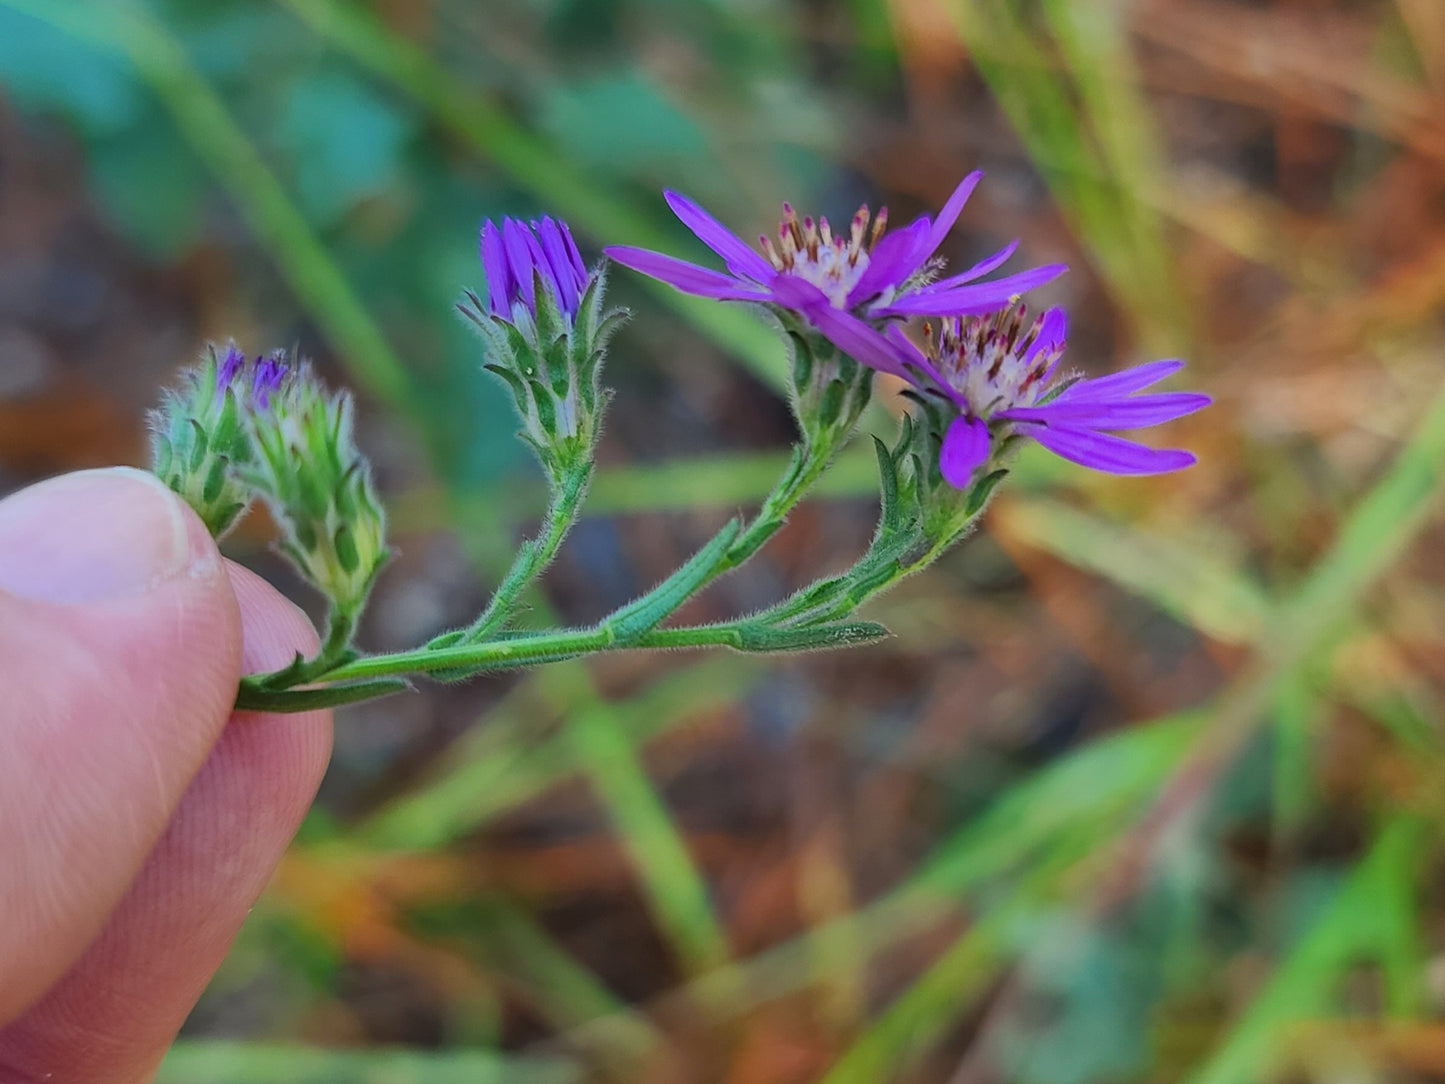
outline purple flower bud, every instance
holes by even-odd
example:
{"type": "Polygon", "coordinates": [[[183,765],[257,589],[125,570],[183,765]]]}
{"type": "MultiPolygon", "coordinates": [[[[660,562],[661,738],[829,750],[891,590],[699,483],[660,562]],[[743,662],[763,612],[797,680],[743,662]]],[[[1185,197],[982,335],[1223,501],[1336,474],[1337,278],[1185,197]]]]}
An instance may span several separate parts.
{"type": "Polygon", "coordinates": [[[246,363],[246,357],[233,340],[227,344],[225,352],[217,364],[216,383],[218,392],[232,385],[246,363]]]}
{"type": "Polygon", "coordinates": [[[254,408],[265,411],[270,408],[272,396],[280,391],[292,367],[283,352],[276,352],[270,355],[257,358],[254,364],[251,392],[251,402],[254,408]]]}
{"type": "Polygon", "coordinates": [[[550,295],[559,310],[570,320],[576,319],[582,298],[592,281],[566,224],[545,216],[541,221],[526,222],[506,217],[500,225],[490,220],[484,223],[480,237],[480,253],[488,285],[488,308],[493,316],[510,321],[519,304],[535,319],[537,314],[537,284],[550,295]]]}

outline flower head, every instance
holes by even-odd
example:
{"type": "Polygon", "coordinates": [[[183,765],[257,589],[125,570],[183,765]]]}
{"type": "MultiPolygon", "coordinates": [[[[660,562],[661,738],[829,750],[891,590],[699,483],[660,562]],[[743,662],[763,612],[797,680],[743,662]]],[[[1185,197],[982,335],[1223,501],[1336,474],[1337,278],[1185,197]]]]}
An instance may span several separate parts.
{"type": "Polygon", "coordinates": [[[487,369],[504,379],[525,425],[523,433],[554,482],[589,465],[600,430],[600,416],[609,396],[601,384],[601,367],[608,341],[627,314],[603,309],[604,277],[600,270],[588,271],[566,224],[547,217],[527,225],[510,217],[499,224],[487,221],[481,232],[481,256],[489,290],[486,302],[470,290],[459,309],[482,335],[487,345],[487,369]]]}
{"type": "Polygon", "coordinates": [[[538,313],[538,290],[545,291],[563,314],[574,321],[591,280],[567,225],[548,217],[527,224],[512,218],[505,218],[500,226],[489,220],[483,226],[480,237],[481,257],[487,281],[490,314],[505,320],[512,320],[520,307],[535,321],[538,313]]]}
{"type": "Polygon", "coordinates": [[[1181,360],[1155,361],[1098,379],[1059,378],[1059,364],[1067,343],[1067,319],[1062,309],[1051,309],[1033,321],[1019,304],[994,315],[944,318],[937,332],[926,327],[925,348],[921,351],[895,328],[888,337],[897,349],[903,371],[927,404],[953,415],[941,437],[939,468],[946,482],[965,489],[1011,435],[1028,436],[1060,456],[1088,467],[1117,474],[1152,474],[1182,469],[1196,462],[1191,452],[1175,449],[1153,449],[1112,433],[1161,424],[1197,411],[1212,402],[1207,395],[1178,392],[1138,394],[1182,368],[1181,360]]]}
{"type": "Polygon", "coordinates": [[[878,330],[889,321],[922,314],[954,316],[992,312],[1065,270],[1064,265],[1051,265],[986,282],[974,281],[998,268],[1014,253],[1016,242],[961,273],[938,278],[943,263],[935,255],[982,175],[975,171],[961,182],[935,220],[926,215],[899,230],[888,232],[886,207],[874,215],[864,205],[845,230],[836,234],[826,218],[801,217],[786,203],[776,240],[763,236],[759,252],[748,245],[692,200],[669,190],[665,197],[678,218],[726,263],[727,274],[644,249],[618,245],[605,250],[611,259],[693,294],[720,299],[761,302],[801,316],[851,356],[873,368],[897,371],[897,358],[878,330]]]}

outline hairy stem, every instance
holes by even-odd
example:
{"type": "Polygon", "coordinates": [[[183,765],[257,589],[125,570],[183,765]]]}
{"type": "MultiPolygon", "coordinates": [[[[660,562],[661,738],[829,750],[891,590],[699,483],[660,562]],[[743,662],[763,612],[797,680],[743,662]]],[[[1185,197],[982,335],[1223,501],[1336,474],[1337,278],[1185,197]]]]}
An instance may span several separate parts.
{"type": "Polygon", "coordinates": [[[451,633],[432,642],[440,647],[477,643],[508,622],[523,591],[541,575],[554,559],[563,541],[576,520],[593,474],[593,464],[589,461],[566,476],[554,489],[541,526],[536,536],[524,544],[484,610],[471,625],[459,633],[451,633]]]}

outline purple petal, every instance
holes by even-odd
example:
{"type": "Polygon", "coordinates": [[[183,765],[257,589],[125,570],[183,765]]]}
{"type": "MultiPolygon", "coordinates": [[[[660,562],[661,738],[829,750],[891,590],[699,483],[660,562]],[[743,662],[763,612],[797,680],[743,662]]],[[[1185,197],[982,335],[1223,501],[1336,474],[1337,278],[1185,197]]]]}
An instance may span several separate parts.
{"type": "Polygon", "coordinates": [[[1062,353],[1067,344],[1068,320],[1066,312],[1061,307],[1055,307],[1046,311],[1040,321],[1037,334],[1033,342],[1023,356],[1022,360],[1026,365],[1033,361],[1040,353],[1057,351],[1062,353]]]}
{"type": "Polygon", "coordinates": [[[878,317],[917,315],[949,316],[978,315],[992,312],[1008,304],[1017,296],[1051,280],[1068,269],[1065,264],[1045,266],[994,281],[939,290],[936,286],[923,288],[898,298],[889,304],[873,310],[870,315],[878,317]]]}
{"type": "Polygon", "coordinates": [[[932,362],[907,336],[899,325],[891,324],[885,329],[884,333],[904,367],[903,375],[914,385],[938,391],[949,398],[962,409],[967,403],[967,399],[942,376],[932,362]],[[921,385],[914,371],[921,371],[927,380],[921,385]]]}
{"type": "Polygon", "coordinates": [[[669,205],[677,216],[690,230],[722,259],[733,274],[762,283],[768,281],[776,272],[763,256],[733,233],[699,205],[682,194],[669,190],[664,193],[669,205]]]}
{"type": "Polygon", "coordinates": [[[1058,401],[1073,401],[1115,398],[1150,387],[1183,368],[1184,361],[1176,359],[1166,359],[1140,365],[1103,377],[1079,381],[1064,391],[1058,401]]]}
{"type": "Polygon", "coordinates": [[[919,261],[920,265],[935,253],[955,224],[964,206],[983,175],[982,171],[974,171],[965,177],[956,188],[940,212],[937,219],[932,222],[928,235],[926,245],[919,261]]]}
{"type": "Polygon", "coordinates": [[[571,258],[557,222],[549,217],[544,217],[538,227],[538,234],[551,273],[550,277],[556,288],[560,307],[567,315],[575,317],[580,301],[579,284],[571,258]]]}
{"type": "MultiPolygon", "coordinates": [[[[841,350],[856,361],[870,368],[907,378],[902,357],[886,337],[867,323],[848,313],[832,306],[817,288],[798,279],[800,285],[817,292],[819,300],[800,302],[784,300],[790,290],[775,290],[775,298],[779,303],[803,313],[818,330],[841,350]]],[[[779,286],[783,286],[784,276],[780,276],[779,286]]]]}
{"type": "Polygon", "coordinates": [[[535,266],[533,251],[535,239],[522,222],[508,217],[502,226],[502,239],[510,269],[515,294],[512,299],[519,298],[534,315],[536,308],[533,270],[535,266]]]}
{"type": "Polygon", "coordinates": [[[941,473],[949,484],[960,489],[966,489],[977,470],[989,459],[990,435],[987,426],[981,419],[959,416],[950,424],[942,442],[939,463],[941,473]]]}
{"type": "Polygon", "coordinates": [[[1191,452],[1175,449],[1154,449],[1123,438],[1088,430],[1053,426],[1027,425],[1028,435],[1059,456],[1087,467],[1111,473],[1132,475],[1170,472],[1193,465],[1197,459],[1191,452]]]}
{"type": "Polygon", "coordinates": [[[616,262],[664,282],[686,293],[719,299],[765,301],[773,295],[767,290],[753,286],[733,277],[649,250],[627,246],[612,246],[605,249],[605,254],[616,262]]]}
{"type": "Polygon", "coordinates": [[[919,269],[924,261],[916,255],[926,238],[928,223],[926,219],[920,219],[908,226],[885,234],[869,254],[869,265],[849,293],[847,301],[850,308],[877,296],[892,287],[900,286],[919,269]]]}
{"type": "Polygon", "coordinates": [[[1034,421],[1071,428],[1083,427],[1106,430],[1133,429],[1162,424],[1198,411],[1213,402],[1209,396],[1195,393],[1164,393],[1107,400],[1059,400],[1039,407],[1015,408],[1000,412],[1001,416],[1024,421],[1034,421]]]}
{"type": "Polygon", "coordinates": [[[1007,261],[1018,248],[1019,242],[1015,240],[1002,249],[962,272],[942,279],[929,285],[932,290],[943,290],[966,284],[991,272],[1007,261]]]}
{"type": "Polygon", "coordinates": [[[565,221],[559,221],[558,225],[570,263],[573,274],[580,290],[584,289],[590,277],[578,248],[565,221]]]}
{"type": "Polygon", "coordinates": [[[481,256],[487,281],[489,302],[493,315],[504,317],[510,317],[510,298],[515,291],[500,230],[493,221],[489,220],[483,226],[481,237],[481,256]]]}

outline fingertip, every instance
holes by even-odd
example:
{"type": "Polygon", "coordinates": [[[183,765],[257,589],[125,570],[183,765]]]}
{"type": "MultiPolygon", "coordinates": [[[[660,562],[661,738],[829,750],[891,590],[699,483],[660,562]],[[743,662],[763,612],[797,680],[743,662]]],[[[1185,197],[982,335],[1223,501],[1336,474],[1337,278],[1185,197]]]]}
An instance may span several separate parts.
{"type": "MultiPolygon", "coordinates": [[[[57,985],[8,1028],[0,1027],[0,1066],[25,1071],[42,1068],[66,1080],[131,1080],[152,1071],[220,963],[311,804],[329,758],[332,734],[330,710],[289,715],[234,714],[182,799],[171,822],[98,938],[57,985]]],[[[303,612],[253,572],[227,562],[225,572],[243,627],[242,670],[251,672],[275,669],[317,649],[317,635],[303,612]]]]}
{"type": "Polygon", "coordinates": [[[85,471],[44,482],[0,502],[0,741],[0,839],[5,840],[5,876],[0,879],[0,975],[0,1022],[17,1013],[75,961],[130,885],[228,719],[241,667],[241,625],[236,600],[214,544],[193,512],[154,479],[135,470],[85,471]]]}

